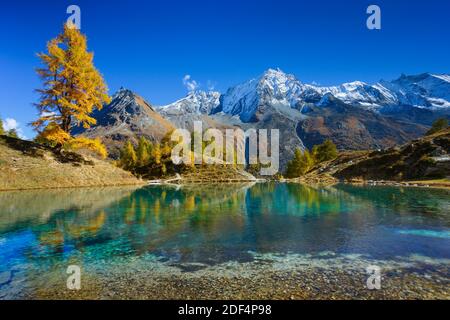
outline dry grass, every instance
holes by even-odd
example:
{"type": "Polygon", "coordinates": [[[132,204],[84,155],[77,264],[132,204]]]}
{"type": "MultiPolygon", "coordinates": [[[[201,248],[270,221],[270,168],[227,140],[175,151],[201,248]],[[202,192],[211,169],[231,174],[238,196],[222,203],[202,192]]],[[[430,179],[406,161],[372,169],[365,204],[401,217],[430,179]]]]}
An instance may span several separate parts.
{"type": "Polygon", "coordinates": [[[255,178],[242,170],[240,170],[231,165],[203,165],[199,166],[196,166],[183,174],[183,183],[203,183],[220,182],[235,183],[251,181],[255,180],[255,178]]]}
{"type": "Polygon", "coordinates": [[[130,185],[144,183],[131,174],[121,169],[114,166],[108,162],[91,158],[86,158],[75,153],[60,153],[50,149],[31,142],[0,136],[0,190],[13,190],[76,187],[130,185]]]}

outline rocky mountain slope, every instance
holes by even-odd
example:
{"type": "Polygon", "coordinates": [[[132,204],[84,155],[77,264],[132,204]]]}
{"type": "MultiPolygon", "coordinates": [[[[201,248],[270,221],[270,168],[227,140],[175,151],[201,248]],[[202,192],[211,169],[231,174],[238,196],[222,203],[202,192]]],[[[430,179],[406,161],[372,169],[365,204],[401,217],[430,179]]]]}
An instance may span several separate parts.
{"type": "Polygon", "coordinates": [[[299,121],[296,133],[306,146],[311,149],[314,145],[322,143],[325,139],[330,139],[342,150],[376,149],[389,147],[401,144],[425,132],[427,127],[404,120],[391,117],[387,117],[375,112],[368,111],[356,106],[348,105],[330,94],[322,99],[318,106],[313,106],[309,108],[304,113],[307,117],[303,120],[299,121]]]}
{"type": "Polygon", "coordinates": [[[123,143],[128,140],[137,143],[138,137],[143,136],[153,141],[159,141],[169,132],[175,128],[173,124],[159,113],[147,102],[143,98],[129,90],[121,88],[113,97],[111,103],[103,107],[103,110],[96,110],[92,115],[97,121],[96,125],[88,129],[77,127],[72,130],[74,135],[82,134],[90,138],[100,137],[107,147],[109,153],[113,158],[117,158],[119,154],[119,150],[123,143]]]}
{"type": "Polygon", "coordinates": [[[158,107],[157,110],[161,115],[172,123],[176,127],[186,129],[193,131],[194,121],[201,121],[204,128],[216,128],[221,129],[229,126],[225,125],[219,121],[210,116],[211,112],[220,104],[220,93],[213,91],[206,92],[204,91],[194,91],[189,93],[186,97],[166,106],[158,107]]]}
{"type": "Polygon", "coordinates": [[[208,128],[210,123],[239,127],[245,130],[249,128],[262,129],[279,129],[283,141],[280,152],[281,166],[285,166],[287,159],[291,158],[295,148],[311,147],[328,139],[333,140],[341,150],[384,148],[408,141],[422,135],[430,124],[439,116],[445,115],[446,108],[445,102],[438,106],[437,101],[447,101],[446,90],[450,90],[447,76],[425,74],[414,77],[404,76],[390,83],[382,82],[372,85],[357,81],[332,87],[324,87],[302,83],[295,76],[285,73],[278,69],[269,69],[262,76],[231,88],[218,99],[218,92],[192,92],[185,98],[170,105],[157,108],[161,113],[168,116],[176,111],[174,119],[178,124],[190,122],[194,119],[204,121],[208,128]],[[204,99],[209,96],[215,99],[204,99]]]}
{"type": "Polygon", "coordinates": [[[450,76],[426,73],[413,76],[402,75],[399,79],[392,81],[381,81],[372,85],[358,81],[327,87],[303,83],[294,76],[277,69],[269,69],[257,78],[228,89],[223,95],[218,92],[192,91],[184,98],[165,106],[153,107],[131,91],[122,89],[114,97],[112,103],[94,114],[99,124],[89,130],[75,129],[75,133],[84,133],[92,137],[102,137],[107,144],[113,156],[117,156],[117,149],[124,141],[129,139],[135,142],[135,137],[143,135],[153,140],[159,140],[168,132],[174,128],[186,128],[192,131],[194,121],[202,121],[204,129],[212,127],[220,129],[238,127],[244,129],[279,129],[281,139],[280,150],[281,168],[292,157],[293,151],[297,148],[311,147],[328,139],[333,140],[341,150],[385,148],[414,139],[422,135],[437,117],[450,117],[450,76]]]}

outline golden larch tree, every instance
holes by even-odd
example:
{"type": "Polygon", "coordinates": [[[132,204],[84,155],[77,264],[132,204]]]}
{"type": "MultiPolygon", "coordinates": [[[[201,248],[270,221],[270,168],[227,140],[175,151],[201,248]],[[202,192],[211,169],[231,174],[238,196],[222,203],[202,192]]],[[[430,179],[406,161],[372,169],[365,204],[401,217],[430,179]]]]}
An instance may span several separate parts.
{"type": "Polygon", "coordinates": [[[82,126],[86,129],[96,124],[96,119],[90,116],[95,109],[101,109],[105,103],[109,103],[110,99],[107,93],[107,87],[102,76],[93,64],[94,53],[87,51],[87,41],[85,36],[72,25],[65,23],[63,32],[47,43],[47,53],[38,54],[44,66],[36,70],[43,82],[43,88],[36,91],[40,94],[40,100],[36,104],[39,114],[39,118],[31,124],[38,132],[38,140],[45,141],[60,148],[67,148],[78,149],[83,148],[90,149],[98,153],[104,158],[106,154],[106,149],[99,139],[94,140],[83,137],[71,137],[71,129],[75,126],[82,126]]]}

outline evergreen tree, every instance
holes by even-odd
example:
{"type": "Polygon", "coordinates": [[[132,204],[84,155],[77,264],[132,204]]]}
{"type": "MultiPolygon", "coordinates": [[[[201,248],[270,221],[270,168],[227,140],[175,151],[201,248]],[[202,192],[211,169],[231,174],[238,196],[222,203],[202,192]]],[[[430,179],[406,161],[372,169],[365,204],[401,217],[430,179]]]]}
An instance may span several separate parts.
{"type": "Polygon", "coordinates": [[[315,159],[315,161],[319,163],[324,161],[328,161],[336,158],[338,154],[338,153],[336,145],[330,140],[328,138],[325,142],[320,145],[314,146],[313,151],[313,156],[315,159]]]}
{"type": "Polygon", "coordinates": [[[308,151],[310,150],[305,149],[303,153],[303,155],[300,168],[301,174],[303,175],[306,173],[314,166],[315,162],[314,158],[310,152],[308,151]]]}
{"type": "Polygon", "coordinates": [[[297,147],[294,154],[294,158],[288,162],[287,166],[286,175],[287,178],[295,178],[300,176],[301,175],[300,170],[300,165],[302,157],[302,151],[298,148],[297,147]]]}
{"type": "Polygon", "coordinates": [[[304,175],[314,166],[315,162],[313,157],[310,152],[306,148],[303,152],[299,149],[295,149],[294,158],[288,162],[286,173],[286,178],[297,178],[304,175]]]}
{"type": "Polygon", "coordinates": [[[448,119],[444,118],[440,118],[433,122],[431,129],[426,132],[426,135],[431,135],[444,129],[448,127],[448,119]]]}
{"type": "MultiPolygon", "coordinates": [[[[38,54],[44,66],[36,70],[43,82],[43,88],[36,91],[40,94],[40,99],[36,106],[40,115],[32,124],[39,133],[39,139],[49,141],[49,143],[62,148],[66,142],[78,148],[85,147],[90,149],[98,147],[100,143],[90,141],[86,138],[72,138],[69,131],[76,125],[88,128],[92,125],[96,124],[96,120],[89,115],[96,109],[101,109],[104,103],[108,103],[110,99],[107,94],[107,88],[101,75],[93,64],[93,53],[87,51],[86,37],[72,25],[66,24],[62,33],[47,44],[47,53],[38,54]]],[[[105,149],[93,149],[102,155],[105,149]]]]}

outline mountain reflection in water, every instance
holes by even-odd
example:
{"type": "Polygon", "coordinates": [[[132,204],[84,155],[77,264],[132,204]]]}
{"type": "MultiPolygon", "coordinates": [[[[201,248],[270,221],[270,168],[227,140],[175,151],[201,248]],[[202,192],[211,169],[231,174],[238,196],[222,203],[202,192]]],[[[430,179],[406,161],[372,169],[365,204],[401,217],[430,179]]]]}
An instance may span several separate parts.
{"type": "Polygon", "coordinates": [[[423,230],[433,232],[449,232],[449,191],[412,188],[337,186],[333,187],[315,188],[297,184],[263,183],[251,185],[223,184],[219,185],[163,186],[112,188],[97,188],[10,192],[0,192],[0,261],[5,271],[20,263],[45,264],[59,263],[68,259],[85,260],[109,259],[115,256],[138,256],[149,253],[171,261],[213,264],[231,260],[247,261],[252,259],[251,252],[294,253],[312,253],[326,251],[341,253],[358,253],[379,258],[389,258],[413,254],[449,258],[449,240],[442,237],[427,237],[407,230],[423,230]]]}

